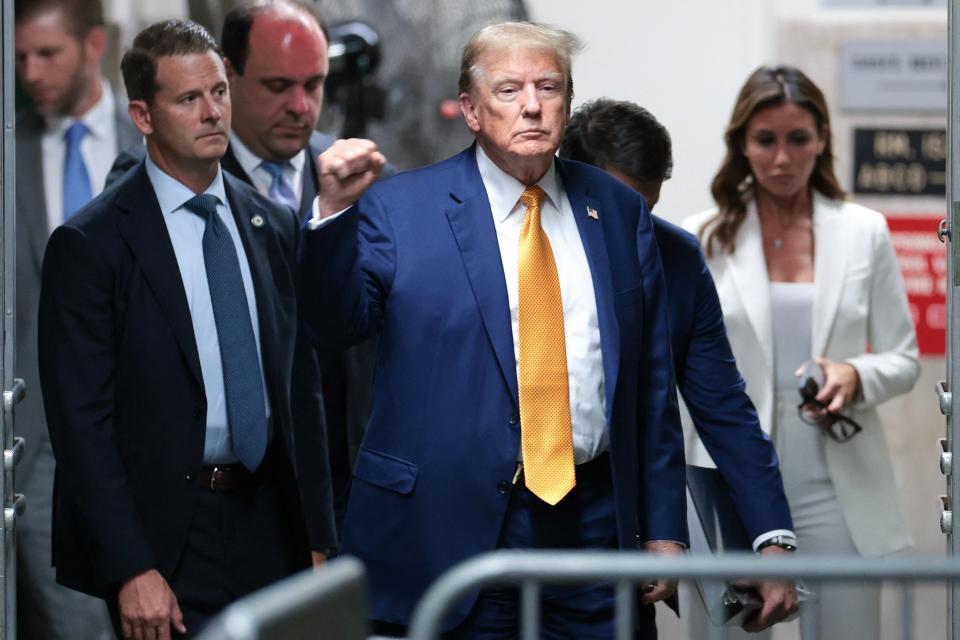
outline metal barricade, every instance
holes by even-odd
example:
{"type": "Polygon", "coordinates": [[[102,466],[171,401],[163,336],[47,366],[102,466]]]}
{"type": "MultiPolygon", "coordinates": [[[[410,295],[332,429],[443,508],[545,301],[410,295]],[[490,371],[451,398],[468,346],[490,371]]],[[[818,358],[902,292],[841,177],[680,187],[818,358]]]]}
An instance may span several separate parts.
{"type": "Polygon", "coordinates": [[[196,640],[311,640],[322,637],[343,640],[367,640],[367,603],[365,571],[361,562],[352,557],[341,557],[330,562],[320,571],[307,570],[246,597],[230,605],[206,627],[196,640]]]}
{"type": "MultiPolygon", "coordinates": [[[[633,608],[638,584],[666,576],[723,580],[734,578],[764,579],[787,578],[804,581],[809,589],[816,592],[821,582],[897,581],[901,583],[903,607],[901,637],[911,638],[912,616],[905,612],[912,609],[912,583],[932,581],[960,582],[960,559],[923,556],[871,559],[843,556],[811,556],[776,558],[760,558],[751,554],[731,554],[723,556],[656,556],[640,552],[548,552],[503,550],[478,556],[449,570],[430,587],[414,612],[409,640],[433,640],[440,637],[443,621],[453,605],[471,591],[495,585],[518,584],[521,592],[521,637],[525,640],[536,640],[539,636],[540,589],[543,584],[570,584],[604,581],[613,583],[616,593],[616,639],[623,640],[633,639],[633,608]]],[[[817,640],[813,608],[803,607],[800,616],[800,625],[804,640],[817,640]]],[[[723,629],[719,626],[717,636],[722,637],[723,629]]]]}

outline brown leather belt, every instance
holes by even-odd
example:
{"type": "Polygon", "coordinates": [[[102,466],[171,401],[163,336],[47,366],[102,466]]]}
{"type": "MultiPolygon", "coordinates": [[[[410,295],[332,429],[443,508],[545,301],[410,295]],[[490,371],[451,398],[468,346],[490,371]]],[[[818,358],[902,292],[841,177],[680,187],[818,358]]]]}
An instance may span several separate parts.
{"type": "Polygon", "coordinates": [[[249,487],[255,484],[254,475],[245,467],[241,464],[224,464],[222,465],[210,465],[202,467],[198,476],[198,484],[202,487],[218,491],[233,491],[249,487]]]}

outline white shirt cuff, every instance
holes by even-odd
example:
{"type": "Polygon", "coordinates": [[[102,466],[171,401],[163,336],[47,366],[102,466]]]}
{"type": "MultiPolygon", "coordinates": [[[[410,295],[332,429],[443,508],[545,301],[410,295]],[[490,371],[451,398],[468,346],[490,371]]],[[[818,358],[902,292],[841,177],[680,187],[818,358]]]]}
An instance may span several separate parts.
{"type": "Polygon", "coordinates": [[[340,216],[354,205],[351,205],[325,218],[320,218],[319,203],[319,197],[314,199],[312,206],[312,216],[308,223],[308,230],[316,230],[327,224],[340,216]]]}
{"type": "Polygon", "coordinates": [[[644,546],[645,545],[652,542],[669,542],[678,545],[681,549],[685,550],[689,547],[687,544],[679,541],[673,540],[666,540],[656,539],[654,540],[648,540],[644,542],[644,546]]]}
{"type": "Polygon", "coordinates": [[[787,536],[796,539],[796,536],[794,532],[790,530],[774,530],[761,534],[753,541],[752,546],[756,552],[761,544],[766,541],[777,536],[787,536]]]}

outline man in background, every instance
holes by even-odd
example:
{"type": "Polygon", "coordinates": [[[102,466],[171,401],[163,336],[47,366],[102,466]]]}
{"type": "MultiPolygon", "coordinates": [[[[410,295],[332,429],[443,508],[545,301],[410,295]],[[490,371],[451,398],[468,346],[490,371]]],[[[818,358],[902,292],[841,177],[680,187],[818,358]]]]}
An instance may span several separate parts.
{"type": "Polygon", "coordinates": [[[101,191],[107,169],[119,151],[134,144],[141,138],[99,68],[107,45],[101,0],[15,0],[15,50],[17,75],[34,105],[16,115],[16,235],[17,375],[25,380],[28,393],[17,411],[16,434],[25,438],[25,454],[17,468],[17,490],[26,495],[28,508],[18,520],[18,637],[47,640],[109,637],[109,621],[103,603],[56,584],[51,563],[51,509],[53,488],[54,460],[44,417],[37,366],[37,314],[43,253],[49,234],[101,191]]]}
{"type": "MultiPolygon", "coordinates": [[[[660,249],[669,302],[671,343],[677,387],[699,433],[731,491],[733,502],[756,551],[765,556],[793,551],[797,546],[775,450],[760,426],[728,342],[718,296],[696,237],[657,216],[653,216],[654,232],[660,249]]],[[[662,183],[672,175],[672,160],[670,133],[645,109],[630,102],[599,99],[579,107],[570,119],[560,150],[560,156],[598,166],[643,195],[652,209],[659,199],[662,183]]],[[[796,594],[790,584],[770,580],[757,586],[765,606],[743,626],[753,632],[767,627],[797,610],[796,594]]]]}

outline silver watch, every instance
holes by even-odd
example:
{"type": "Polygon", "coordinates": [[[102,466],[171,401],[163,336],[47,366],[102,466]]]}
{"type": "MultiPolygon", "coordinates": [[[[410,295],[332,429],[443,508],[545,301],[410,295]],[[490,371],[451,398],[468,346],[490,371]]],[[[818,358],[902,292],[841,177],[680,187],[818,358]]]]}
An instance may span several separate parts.
{"type": "Polygon", "coordinates": [[[777,546],[782,548],[787,551],[797,551],[797,542],[795,537],[784,535],[776,535],[762,542],[757,549],[758,552],[767,547],[772,546],[777,546]]]}

